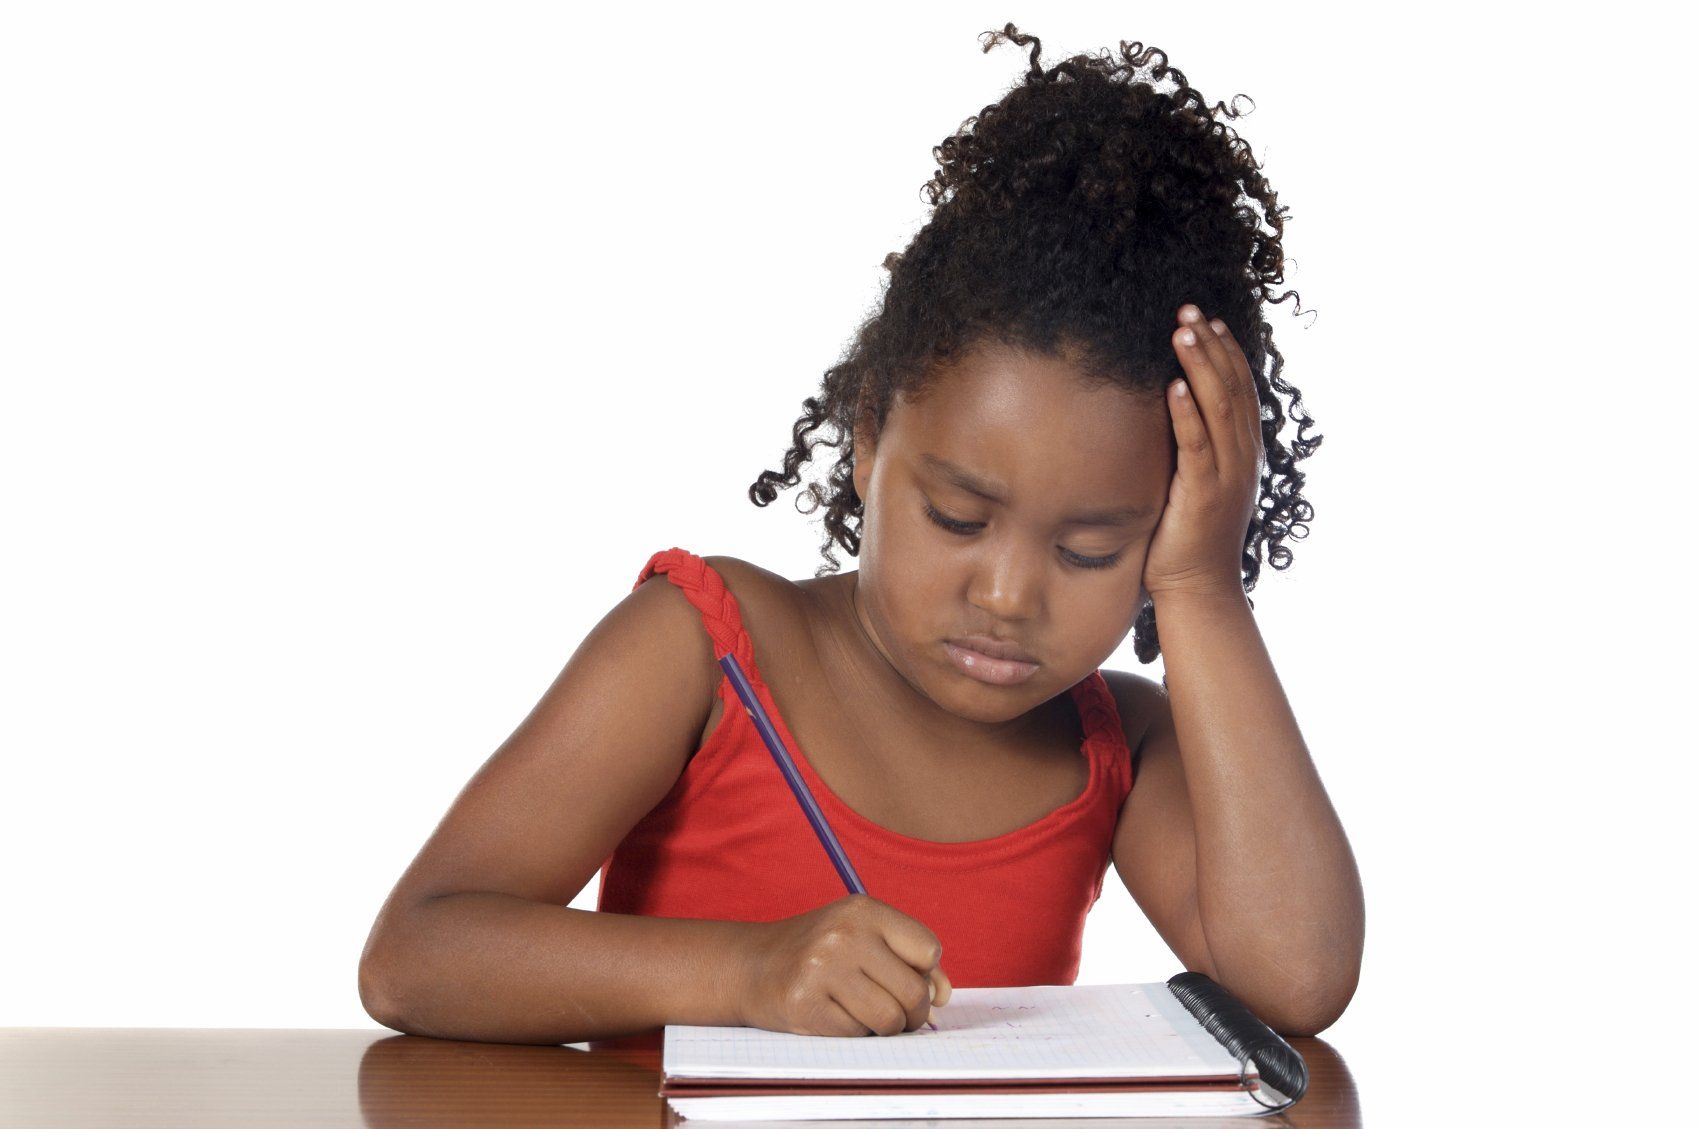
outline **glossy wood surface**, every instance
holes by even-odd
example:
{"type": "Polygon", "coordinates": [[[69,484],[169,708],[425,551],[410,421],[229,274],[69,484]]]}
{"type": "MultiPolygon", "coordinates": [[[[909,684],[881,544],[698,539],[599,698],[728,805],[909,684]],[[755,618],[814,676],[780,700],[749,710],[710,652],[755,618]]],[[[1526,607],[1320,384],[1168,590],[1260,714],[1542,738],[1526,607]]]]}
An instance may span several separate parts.
{"type": "MultiPolygon", "coordinates": [[[[619,1040],[543,1047],[436,1040],[374,1030],[94,1028],[0,1028],[0,1126],[195,1129],[212,1126],[526,1127],[591,1126],[616,1129],[696,1124],[670,1119],[659,1090],[660,1031],[619,1040]]],[[[1357,1093],[1348,1069],[1335,1050],[1319,1039],[1293,1039],[1312,1075],[1308,1095],[1285,1114],[1252,1119],[1136,1119],[949,1121],[955,1129],[1042,1127],[1049,1129],[1094,1129],[1265,1125],[1326,1129],[1361,1126],[1357,1093]]],[[[904,1129],[933,1122],[891,1121],[762,1124],[865,1126],[869,1129],[904,1129]]]]}

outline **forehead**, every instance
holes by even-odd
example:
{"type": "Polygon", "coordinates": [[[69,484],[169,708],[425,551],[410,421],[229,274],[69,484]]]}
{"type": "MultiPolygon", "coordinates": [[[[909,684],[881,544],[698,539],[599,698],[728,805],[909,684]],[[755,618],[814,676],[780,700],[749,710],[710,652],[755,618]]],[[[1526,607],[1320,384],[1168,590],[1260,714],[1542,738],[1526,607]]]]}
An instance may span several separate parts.
{"type": "Polygon", "coordinates": [[[1161,396],[1091,379],[1069,361],[999,346],[977,348],[934,374],[918,397],[899,397],[888,415],[880,446],[890,442],[915,458],[927,451],[1008,480],[1027,479],[1054,489],[1066,483],[1105,491],[1126,491],[1154,478],[1165,488],[1173,465],[1173,436],[1166,405],[1161,396]]]}

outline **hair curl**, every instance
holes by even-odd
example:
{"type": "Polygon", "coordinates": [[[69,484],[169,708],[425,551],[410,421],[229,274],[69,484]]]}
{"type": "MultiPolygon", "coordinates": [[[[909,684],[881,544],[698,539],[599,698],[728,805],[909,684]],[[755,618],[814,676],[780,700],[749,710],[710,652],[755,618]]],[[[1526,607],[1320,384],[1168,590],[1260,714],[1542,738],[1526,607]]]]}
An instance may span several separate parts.
{"type": "MultiPolygon", "coordinates": [[[[1225,321],[1246,354],[1257,385],[1265,451],[1257,512],[1249,525],[1241,563],[1245,591],[1255,588],[1263,549],[1277,571],[1292,563],[1285,538],[1303,539],[1314,516],[1297,464],[1321,445],[1297,390],[1280,378],[1283,361],[1261,307],[1294,299],[1294,317],[1301,312],[1296,291],[1273,293],[1283,276],[1282,233],[1286,215],[1245,141],[1215,117],[1239,118],[1238,102],[1209,106],[1158,48],[1121,41],[1119,62],[1108,50],[1040,67],[1040,40],[1009,25],[983,34],[984,52],[1005,41],[1030,47],[1030,70],[996,103],[984,108],[932,151],[941,166],[921,189],[933,213],[903,252],[885,256],[889,277],[880,308],[863,322],[839,363],[825,371],[819,395],[805,399],[780,471],[763,471],[748,491],[760,507],[800,481],[799,469],[822,444],[840,449],[824,486],[812,482],[797,498],[804,514],[825,506],[822,575],[838,570],[833,544],[858,554],[864,505],[853,485],[852,435],[860,419],[878,436],[896,395],[917,393],[933,370],[981,341],[995,340],[1043,355],[1068,358],[1089,375],[1161,398],[1168,383],[1184,374],[1170,344],[1176,308],[1188,300],[1225,321]],[[1287,417],[1300,425],[1289,447],[1279,439],[1287,417]]],[[[1147,664],[1160,654],[1154,605],[1147,599],[1134,622],[1135,656],[1147,664]]]]}

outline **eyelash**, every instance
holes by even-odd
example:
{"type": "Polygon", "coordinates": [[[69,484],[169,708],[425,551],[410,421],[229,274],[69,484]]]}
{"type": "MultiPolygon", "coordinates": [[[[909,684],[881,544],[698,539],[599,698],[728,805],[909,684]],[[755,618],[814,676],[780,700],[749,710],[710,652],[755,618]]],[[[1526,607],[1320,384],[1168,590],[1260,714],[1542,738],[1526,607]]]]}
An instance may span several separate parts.
{"type": "MultiPolygon", "coordinates": [[[[967,523],[948,518],[936,510],[929,504],[924,504],[924,512],[930,521],[951,533],[964,536],[969,535],[978,529],[982,523],[967,523]]],[[[1065,549],[1063,553],[1076,567],[1087,569],[1107,568],[1116,564],[1122,557],[1120,552],[1104,557],[1089,557],[1073,553],[1065,549]]]]}

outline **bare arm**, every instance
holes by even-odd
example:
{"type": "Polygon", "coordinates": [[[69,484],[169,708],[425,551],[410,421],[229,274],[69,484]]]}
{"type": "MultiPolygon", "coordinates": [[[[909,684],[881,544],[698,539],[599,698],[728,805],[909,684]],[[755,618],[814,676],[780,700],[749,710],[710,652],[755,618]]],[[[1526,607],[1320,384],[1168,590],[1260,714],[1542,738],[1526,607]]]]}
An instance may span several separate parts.
{"type": "Polygon", "coordinates": [[[385,1025],[414,1035],[501,1042],[551,1044],[615,1037],[668,1024],[737,1025],[746,923],[656,918],[578,910],[490,892],[466,892],[429,899],[405,909],[405,919],[388,922],[389,947],[362,960],[362,999],[370,1015],[385,1025]]]}
{"type": "Polygon", "coordinates": [[[1347,838],[1321,783],[1242,591],[1218,595],[1176,594],[1158,598],[1168,693],[1147,682],[1141,696],[1150,723],[1142,743],[1139,776],[1116,838],[1116,865],[1125,882],[1187,967],[1210,975],[1278,1029],[1293,1035],[1315,1034],[1339,1018],[1355,990],[1363,951],[1364,913],[1362,889],[1347,838]]]}
{"type": "MultiPolygon", "coordinates": [[[[722,676],[697,613],[665,578],[655,578],[626,598],[589,636],[525,722],[469,782],[380,911],[360,962],[359,993],[370,1015],[387,1026],[421,1035],[502,1042],[555,1043],[613,1037],[674,1023],[749,1026],[823,1036],[891,1035],[918,1029],[951,993],[938,938],[925,924],[868,895],[847,895],[801,914],[764,922],[675,919],[574,910],[566,906],[637,822],[669,794],[712,716],[722,676]]],[[[706,559],[735,588],[747,621],[764,637],[788,611],[784,599],[769,600],[756,569],[732,558],[706,559]]]]}
{"type": "Polygon", "coordinates": [[[674,1022],[713,1024],[737,1023],[739,942],[754,927],[741,923],[647,918],[566,908],[636,822],[661,801],[674,786],[710,717],[719,671],[697,612],[665,577],[656,576],[626,597],[592,630],[528,717],[470,780],[391,893],[374,924],[358,966],[361,1000],[374,1019],[398,1030],[447,1038],[552,1043],[608,1037],[674,1022]]]}
{"type": "Polygon", "coordinates": [[[1142,578],[1156,609],[1169,690],[1148,694],[1150,723],[1142,741],[1140,775],[1117,833],[1114,858],[1130,890],[1189,968],[1207,972],[1279,1030],[1312,1035],[1337,1019],[1355,991],[1363,945],[1363,895],[1349,844],[1308,753],[1242,589],[1241,562],[1260,491],[1260,467],[1266,462],[1258,384],[1228,326],[1187,303],[1176,311],[1180,326],[1171,338],[1187,379],[1170,383],[1166,400],[1176,442],[1176,469],[1162,516],[1149,548],[1142,578]]]}

